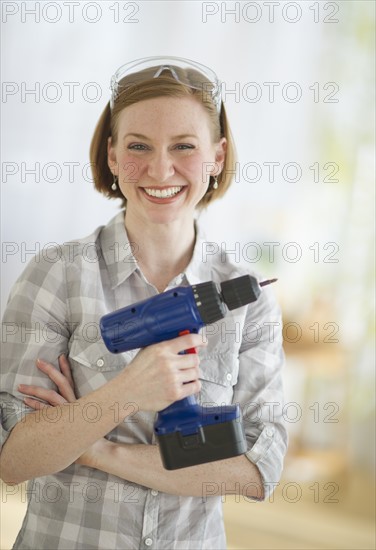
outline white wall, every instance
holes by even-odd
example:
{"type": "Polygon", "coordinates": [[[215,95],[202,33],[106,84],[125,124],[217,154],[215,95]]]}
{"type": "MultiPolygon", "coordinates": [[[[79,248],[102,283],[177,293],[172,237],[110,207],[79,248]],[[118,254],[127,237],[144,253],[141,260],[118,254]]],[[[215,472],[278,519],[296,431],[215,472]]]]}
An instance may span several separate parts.
{"type": "MultiPolygon", "coordinates": [[[[109,78],[121,64],[139,57],[162,54],[188,57],[213,67],[224,83],[225,99],[238,149],[240,176],[226,198],[206,214],[208,235],[218,243],[224,242],[229,249],[252,242],[280,242],[274,262],[270,262],[268,250],[264,250],[261,261],[251,265],[249,259],[257,250],[250,247],[239,257],[251,266],[279,276],[281,296],[293,284],[296,296],[285,297],[290,307],[300,303],[306,292],[304,276],[314,266],[317,276],[325,266],[313,264],[313,251],[308,248],[315,242],[339,241],[344,222],[344,203],[347,199],[338,186],[313,183],[313,171],[308,168],[319,161],[321,168],[326,161],[339,161],[329,153],[321,154],[315,133],[315,120],[328,110],[333,113],[338,105],[314,101],[313,91],[308,88],[318,81],[320,88],[327,82],[337,80],[326,64],[327,54],[337,56],[345,13],[342,3],[339,9],[314,11],[310,2],[281,3],[272,10],[270,3],[240,2],[82,2],[78,7],[66,2],[2,2],[2,62],[3,92],[2,115],[2,236],[4,256],[2,266],[2,308],[13,282],[31,256],[31,251],[52,242],[60,242],[86,235],[113,215],[119,207],[94,192],[87,176],[88,150],[94,126],[109,96],[109,78]],[[302,259],[295,263],[285,260],[281,252],[284,244],[296,241],[302,250],[302,259]],[[290,183],[283,178],[282,166],[295,162],[303,172],[298,182],[290,183]],[[268,181],[268,168],[264,162],[280,162],[274,182],[268,181]],[[329,200],[336,202],[336,212],[326,212],[321,218],[322,204],[329,200]],[[67,163],[79,163],[71,182],[67,163]],[[30,172],[37,162],[40,166],[40,182],[30,172]],[[246,168],[253,161],[263,170],[258,182],[256,168],[246,168]],[[250,102],[256,93],[255,82],[263,94],[257,102],[250,102]],[[300,88],[303,97],[297,102],[288,101],[300,88]],[[270,100],[271,86],[264,82],[276,82],[274,101],[270,100]],[[68,83],[78,83],[70,99],[68,83]],[[62,93],[59,101],[52,102],[57,91],[62,93]],[[37,95],[24,92],[37,87],[37,95]],[[238,85],[238,95],[230,94],[238,85]],[[59,181],[50,181],[61,173],[59,181]],[[339,23],[324,22],[325,18],[339,23]]],[[[292,166],[286,178],[296,177],[292,166]]],[[[294,258],[294,247],[287,251],[294,258]]]]}

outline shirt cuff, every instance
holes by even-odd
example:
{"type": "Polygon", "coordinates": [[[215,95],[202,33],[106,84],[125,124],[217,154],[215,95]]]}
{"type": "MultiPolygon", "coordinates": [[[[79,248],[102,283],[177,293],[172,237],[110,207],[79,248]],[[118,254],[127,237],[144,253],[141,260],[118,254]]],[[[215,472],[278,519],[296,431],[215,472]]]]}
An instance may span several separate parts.
{"type": "Polygon", "coordinates": [[[272,424],[264,427],[254,445],[245,455],[252,463],[256,465],[260,473],[262,479],[264,491],[263,497],[255,497],[254,500],[265,501],[274,491],[279,482],[282,470],[284,454],[281,449],[281,444],[278,443],[279,435],[278,431],[272,424]]]}
{"type": "Polygon", "coordinates": [[[31,408],[26,406],[24,402],[10,394],[5,392],[0,394],[0,423],[1,427],[0,440],[0,451],[5,443],[15,425],[24,419],[26,414],[33,412],[36,412],[31,408]]]}

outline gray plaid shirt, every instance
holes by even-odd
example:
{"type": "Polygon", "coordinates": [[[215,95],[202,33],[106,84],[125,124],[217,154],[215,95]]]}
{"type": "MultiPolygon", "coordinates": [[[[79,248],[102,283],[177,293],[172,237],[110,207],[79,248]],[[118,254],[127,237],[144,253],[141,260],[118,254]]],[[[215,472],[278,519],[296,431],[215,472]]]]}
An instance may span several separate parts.
{"type": "MultiPolygon", "coordinates": [[[[3,320],[1,397],[3,442],[29,409],[22,404],[22,395],[17,390],[18,384],[33,384],[55,389],[53,383],[35,367],[35,359],[39,357],[57,366],[60,353],[68,353],[78,398],[93,391],[111,379],[132,360],[138,350],[116,355],[109,353],[100,337],[98,322],[102,315],[156,294],[157,290],[147,281],[138,267],[124,227],[123,210],[105,226],[99,228],[87,238],[44,250],[31,261],[13,287],[3,320]]],[[[203,497],[180,497],[153,490],[88,467],[73,464],[61,472],[32,480],[28,483],[28,509],[14,548],[21,549],[181,549],[222,549],[226,547],[222,516],[221,497],[209,495],[218,492],[209,479],[203,483],[203,497]]],[[[206,328],[208,347],[200,352],[201,390],[198,400],[204,404],[240,403],[248,444],[247,458],[258,467],[264,482],[266,499],[280,478],[287,441],[282,415],[283,402],[281,372],[284,360],[281,338],[281,315],[270,288],[266,286],[257,302],[229,313],[225,319],[206,328]]],[[[235,263],[214,244],[206,242],[198,232],[193,258],[185,272],[172,281],[167,288],[213,280],[218,282],[244,274],[246,270],[235,263]]],[[[129,444],[155,444],[153,432],[154,414],[134,408],[134,413],[107,436],[108,440],[129,444]]],[[[94,405],[86,410],[88,422],[95,421],[97,412],[94,405]]]]}

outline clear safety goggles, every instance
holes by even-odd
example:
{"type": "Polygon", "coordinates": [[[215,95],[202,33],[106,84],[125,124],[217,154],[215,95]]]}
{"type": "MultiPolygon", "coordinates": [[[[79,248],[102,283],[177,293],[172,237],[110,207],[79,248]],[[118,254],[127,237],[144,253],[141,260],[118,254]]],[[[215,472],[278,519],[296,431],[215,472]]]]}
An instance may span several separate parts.
{"type": "Polygon", "coordinates": [[[217,108],[218,113],[221,109],[221,84],[216,75],[211,69],[201,64],[191,60],[172,56],[163,57],[156,56],[136,60],[121,66],[111,78],[111,95],[110,106],[112,111],[115,102],[124,89],[150,79],[157,78],[166,71],[178,82],[191,88],[201,90],[206,97],[210,97],[217,108]]]}

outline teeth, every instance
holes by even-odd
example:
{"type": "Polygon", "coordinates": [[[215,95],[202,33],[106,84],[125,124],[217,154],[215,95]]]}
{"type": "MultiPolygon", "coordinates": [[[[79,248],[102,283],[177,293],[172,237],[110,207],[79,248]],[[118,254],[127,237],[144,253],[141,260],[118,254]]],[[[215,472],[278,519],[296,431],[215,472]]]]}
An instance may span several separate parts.
{"type": "Polygon", "coordinates": [[[166,198],[171,197],[175,195],[181,191],[182,187],[170,187],[172,188],[162,189],[154,189],[144,188],[145,192],[150,196],[152,196],[158,198],[166,198]]]}

